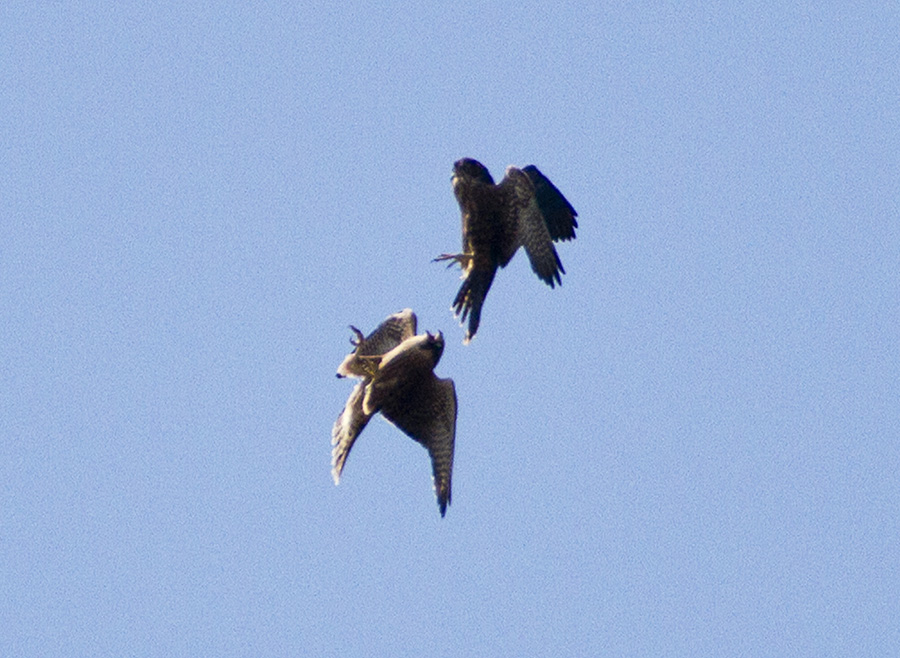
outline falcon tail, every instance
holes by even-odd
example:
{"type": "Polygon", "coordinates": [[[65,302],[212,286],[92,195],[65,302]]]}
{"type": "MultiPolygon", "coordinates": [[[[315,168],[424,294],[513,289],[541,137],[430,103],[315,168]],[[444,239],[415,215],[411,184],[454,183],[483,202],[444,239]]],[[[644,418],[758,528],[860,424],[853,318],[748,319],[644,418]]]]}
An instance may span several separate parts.
{"type": "Polygon", "coordinates": [[[439,487],[436,483],[435,487],[440,513],[442,518],[445,517],[447,507],[451,500],[449,485],[445,488],[439,487]]]}
{"type": "Polygon", "coordinates": [[[452,308],[454,312],[459,318],[462,325],[468,316],[468,328],[463,343],[468,344],[476,333],[479,326],[482,306],[497,269],[485,270],[476,270],[472,269],[467,275],[454,300],[452,308]]]}

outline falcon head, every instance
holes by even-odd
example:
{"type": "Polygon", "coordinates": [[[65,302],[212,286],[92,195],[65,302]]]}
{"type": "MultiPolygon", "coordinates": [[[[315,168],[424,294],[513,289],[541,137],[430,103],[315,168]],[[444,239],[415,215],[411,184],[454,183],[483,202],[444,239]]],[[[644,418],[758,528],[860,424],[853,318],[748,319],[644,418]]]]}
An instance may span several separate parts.
{"type": "Polygon", "coordinates": [[[426,340],[422,346],[422,348],[432,352],[434,363],[432,367],[436,366],[440,359],[444,348],[444,339],[442,334],[440,331],[435,334],[431,334],[430,332],[426,332],[426,340]]]}
{"type": "Polygon", "coordinates": [[[454,162],[452,181],[455,188],[457,181],[476,181],[482,183],[493,185],[494,181],[486,167],[476,160],[469,158],[464,158],[454,162]]]}

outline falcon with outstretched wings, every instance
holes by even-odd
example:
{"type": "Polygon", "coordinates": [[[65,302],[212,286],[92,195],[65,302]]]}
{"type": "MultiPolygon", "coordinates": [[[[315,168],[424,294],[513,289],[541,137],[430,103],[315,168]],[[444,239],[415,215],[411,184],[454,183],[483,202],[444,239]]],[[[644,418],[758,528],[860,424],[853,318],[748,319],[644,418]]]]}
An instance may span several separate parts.
{"type": "Polygon", "coordinates": [[[374,414],[378,413],[426,448],[431,456],[435,491],[442,517],[451,501],[451,481],[457,409],[457,400],[453,380],[437,378],[433,371],[443,353],[444,341],[441,333],[416,335],[416,317],[411,310],[406,309],[389,317],[366,338],[356,327],[350,327],[356,337],[350,341],[355,347],[338,368],[337,377],[353,376],[361,379],[352,392],[332,431],[332,474],[336,485],[339,481],[346,459],[356,439],[374,414]]]}
{"type": "Polygon", "coordinates": [[[555,186],[533,164],[520,169],[510,166],[501,182],[496,185],[487,169],[475,159],[465,158],[455,162],[452,180],[453,190],[461,210],[463,249],[461,254],[441,254],[435,261],[448,260],[461,266],[464,280],[451,307],[462,323],[469,320],[464,342],[468,343],[477,332],[483,304],[498,267],[506,267],[520,246],[525,248],[534,272],[552,288],[561,281],[561,274],[565,273],[553,242],[574,239],[577,213],[555,186]]]}

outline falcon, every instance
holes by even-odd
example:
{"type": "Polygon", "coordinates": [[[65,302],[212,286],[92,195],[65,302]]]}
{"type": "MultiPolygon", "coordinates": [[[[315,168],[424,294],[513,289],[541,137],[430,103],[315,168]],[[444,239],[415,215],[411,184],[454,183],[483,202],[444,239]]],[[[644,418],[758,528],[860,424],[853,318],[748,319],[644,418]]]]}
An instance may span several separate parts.
{"type": "Polygon", "coordinates": [[[348,455],[355,441],[374,414],[378,413],[428,450],[431,458],[435,493],[442,518],[451,499],[451,479],[457,411],[457,399],[453,380],[437,378],[433,371],[443,353],[444,341],[441,332],[416,335],[417,318],[409,308],[388,317],[368,337],[351,325],[353,350],[338,367],[337,377],[354,377],[361,380],[355,387],[332,429],[332,477],[338,485],[348,455]]]}
{"type": "Polygon", "coordinates": [[[507,168],[503,180],[496,185],[487,169],[479,162],[469,157],[454,162],[452,186],[461,211],[463,252],[459,254],[441,254],[434,261],[450,261],[449,266],[459,264],[463,271],[463,281],[451,308],[462,324],[469,320],[464,342],[469,343],[476,333],[479,326],[483,303],[498,268],[508,264],[520,246],[524,247],[534,273],[552,288],[561,282],[561,275],[565,272],[553,242],[574,239],[577,213],[555,186],[533,164],[520,169],[513,166],[507,168]]]}

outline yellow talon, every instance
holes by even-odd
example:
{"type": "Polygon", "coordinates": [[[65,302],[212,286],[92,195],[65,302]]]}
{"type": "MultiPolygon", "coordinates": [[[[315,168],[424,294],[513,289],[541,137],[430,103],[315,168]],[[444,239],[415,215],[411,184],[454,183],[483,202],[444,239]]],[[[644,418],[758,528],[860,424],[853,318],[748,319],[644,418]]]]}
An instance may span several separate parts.
{"type": "Polygon", "coordinates": [[[356,358],[357,359],[361,369],[368,375],[374,378],[378,371],[383,355],[357,355],[356,358]]]}

